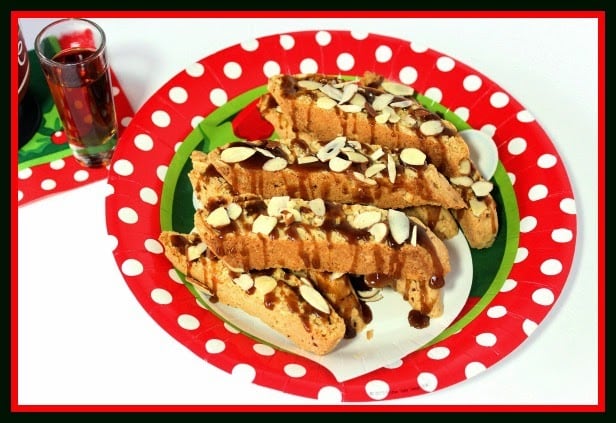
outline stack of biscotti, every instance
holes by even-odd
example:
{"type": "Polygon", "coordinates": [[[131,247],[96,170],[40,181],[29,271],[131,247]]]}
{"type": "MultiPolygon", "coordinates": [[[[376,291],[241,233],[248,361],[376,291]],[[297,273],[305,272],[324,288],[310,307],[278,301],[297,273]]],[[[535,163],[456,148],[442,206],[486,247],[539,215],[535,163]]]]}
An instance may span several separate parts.
{"type": "Polygon", "coordinates": [[[491,197],[492,183],[484,179],[471,160],[468,146],[452,124],[426,109],[413,97],[414,91],[411,87],[398,83],[384,80],[382,76],[367,72],[361,79],[347,80],[340,77],[321,74],[278,75],[271,77],[268,83],[268,93],[262,97],[259,105],[262,115],[273,125],[278,136],[287,139],[298,138],[309,141],[330,140],[341,136],[364,143],[383,146],[395,150],[414,148],[423,152],[438,171],[442,173],[457,191],[464,202],[464,207],[451,209],[454,216],[472,248],[487,248],[492,245],[498,232],[498,219],[495,200],[491,197]]]}

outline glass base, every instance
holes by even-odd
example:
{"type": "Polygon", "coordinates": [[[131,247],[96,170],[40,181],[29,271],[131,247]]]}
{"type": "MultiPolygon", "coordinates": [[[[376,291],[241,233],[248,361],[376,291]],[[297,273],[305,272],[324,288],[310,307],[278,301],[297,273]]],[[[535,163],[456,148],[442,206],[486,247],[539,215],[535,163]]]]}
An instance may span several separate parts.
{"type": "Polygon", "coordinates": [[[40,107],[31,91],[28,90],[19,105],[18,117],[19,121],[19,125],[18,144],[19,148],[23,147],[36,133],[39,128],[42,116],[40,107]]]}

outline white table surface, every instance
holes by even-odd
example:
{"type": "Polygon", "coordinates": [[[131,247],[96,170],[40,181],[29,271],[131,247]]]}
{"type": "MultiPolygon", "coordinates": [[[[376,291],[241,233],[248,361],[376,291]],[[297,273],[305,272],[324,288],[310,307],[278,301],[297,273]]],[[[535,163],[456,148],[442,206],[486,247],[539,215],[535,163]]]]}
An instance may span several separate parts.
{"type": "MultiPolygon", "coordinates": [[[[573,185],[579,223],[576,255],[568,282],[550,313],[528,340],[501,361],[471,379],[425,395],[368,403],[372,405],[484,405],[488,404],[589,405],[598,403],[598,195],[597,191],[598,139],[598,24],[596,19],[353,19],[323,18],[247,19],[175,19],[93,18],[106,30],[111,64],[135,111],[170,78],[190,64],[225,47],[265,35],[304,29],[344,29],[366,31],[416,41],[472,66],[497,83],[529,109],[554,142],[568,170],[573,185]]],[[[203,361],[161,329],[131,294],[112,256],[105,225],[105,181],[101,181],[18,208],[18,405],[161,404],[234,405],[240,404],[311,405],[336,404],[332,401],[308,399],[252,384],[203,361]]],[[[27,46],[32,49],[35,35],[50,19],[19,18],[27,46]]]]}

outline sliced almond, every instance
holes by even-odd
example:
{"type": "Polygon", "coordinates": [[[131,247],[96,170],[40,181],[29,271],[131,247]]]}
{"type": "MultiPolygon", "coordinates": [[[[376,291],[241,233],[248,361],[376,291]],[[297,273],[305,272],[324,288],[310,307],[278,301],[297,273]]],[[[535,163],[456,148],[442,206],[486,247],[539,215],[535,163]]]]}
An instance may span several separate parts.
{"type": "Polygon", "coordinates": [[[260,293],[264,295],[274,290],[277,286],[277,281],[273,277],[266,275],[259,275],[254,278],[254,285],[256,290],[260,293]]]}
{"type": "Polygon", "coordinates": [[[473,180],[471,177],[467,176],[458,176],[450,178],[450,182],[454,185],[469,187],[473,184],[473,180]]]}
{"type": "Polygon", "coordinates": [[[329,97],[319,97],[316,102],[316,106],[320,108],[325,110],[329,110],[333,108],[338,105],[337,101],[329,97]]]}
{"type": "Polygon", "coordinates": [[[361,112],[362,108],[363,107],[358,105],[352,104],[343,104],[338,107],[341,109],[341,110],[347,113],[357,113],[361,112]]]}
{"type": "Polygon", "coordinates": [[[330,314],[330,310],[329,305],[320,293],[310,285],[302,284],[299,288],[300,295],[303,297],[306,302],[316,309],[326,314],[330,314]]]}
{"type": "Polygon", "coordinates": [[[243,210],[241,206],[236,203],[231,203],[227,205],[227,213],[230,219],[233,220],[237,219],[241,215],[243,210]]]}
{"type": "Polygon", "coordinates": [[[377,183],[375,180],[365,176],[365,175],[359,172],[354,171],[353,174],[355,178],[361,182],[365,183],[369,185],[377,185],[377,183]]]}
{"type": "Polygon", "coordinates": [[[231,147],[224,149],[221,153],[220,157],[223,162],[228,163],[237,163],[245,160],[249,158],[257,152],[254,148],[243,146],[238,146],[236,147],[231,147]]]}
{"type": "Polygon", "coordinates": [[[422,123],[419,128],[421,133],[426,136],[432,136],[437,135],[443,132],[444,126],[440,120],[431,120],[422,123]]]}
{"type": "Polygon", "coordinates": [[[388,93],[384,93],[379,95],[378,95],[371,104],[374,110],[379,111],[383,110],[383,109],[391,103],[394,98],[394,95],[388,93]]]}
{"type": "Polygon", "coordinates": [[[298,157],[297,162],[299,164],[305,164],[317,162],[320,160],[315,156],[300,156],[302,157],[298,157]]]}
{"type": "Polygon", "coordinates": [[[282,210],[287,209],[289,203],[290,197],[288,196],[275,196],[277,197],[272,197],[269,201],[267,205],[267,212],[268,216],[276,217],[280,216],[282,210]]]}
{"type": "Polygon", "coordinates": [[[375,163],[367,168],[365,171],[364,175],[368,178],[370,178],[378,174],[385,169],[386,169],[387,165],[382,163],[375,163]]]}
{"type": "Polygon", "coordinates": [[[398,210],[390,209],[388,212],[388,221],[390,232],[393,238],[396,243],[401,244],[406,241],[409,237],[410,233],[410,220],[406,214],[398,210]]]}
{"type": "MultiPolygon", "coordinates": [[[[382,291],[378,289],[378,292],[370,296],[363,297],[361,301],[368,302],[375,302],[383,299],[382,291]]],[[[371,338],[372,330],[371,330],[367,332],[368,334],[368,339],[370,339],[371,338]]]]}
{"type": "Polygon", "coordinates": [[[311,210],[315,215],[320,216],[324,216],[326,212],[326,208],[325,203],[322,199],[318,198],[309,201],[309,206],[311,210]]]}
{"type": "Polygon", "coordinates": [[[351,150],[350,151],[346,151],[345,154],[350,161],[354,163],[367,163],[369,160],[369,158],[351,148],[351,150]]]}
{"type": "Polygon", "coordinates": [[[486,209],[487,211],[487,207],[486,203],[482,200],[480,200],[473,198],[472,197],[469,201],[469,205],[472,212],[474,216],[479,217],[486,209]]]}
{"type": "Polygon", "coordinates": [[[366,229],[377,223],[381,220],[381,211],[364,211],[359,214],[355,217],[351,223],[351,227],[352,226],[357,229],[366,229]]]}
{"type": "Polygon", "coordinates": [[[382,148],[379,147],[378,149],[373,152],[370,156],[370,159],[374,161],[376,161],[380,159],[385,153],[382,148]]]}
{"type": "Polygon", "coordinates": [[[471,164],[469,160],[467,159],[462,159],[459,163],[459,173],[463,175],[469,175],[471,172],[471,164]]]}
{"type": "Polygon", "coordinates": [[[418,231],[416,223],[415,225],[414,223],[413,228],[411,234],[411,238],[410,242],[412,246],[417,246],[417,233],[418,231]]]}
{"type": "Polygon", "coordinates": [[[408,128],[414,127],[417,122],[414,118],[409,115],[404,115],[406,116],[402,117],[399,123],[401,125],[405,127],[410,127],[408,128]]]}
{"type": "Polygon", "coordinates": [[[349,166],[353,163],[350,161],[337,156],[332,158],[329,161],[329,169],[335,172],[342,172],[349,168],[349,166]]]}
{"type": "Polygon", "coordinates": [[[197,244],[189,246],[187,249],[187,257],[188,261],[192,261],[197,259],[207,250],[207,246],[205,243],[201,242],[197,244]]]}
{"type": "Polygon", "coordinates": [[[406,108],[410,106],[414,103],[412,100],[401,100],[403,101],[398,101],[390,103],[389,106],[393,108],[406,108]]]}
{"type": "Polygon", "coordinates": [[[275,156],[272,152],[266,149],[259,147],[255,147],[255,150],[262,154],[263,155],[270,158],[274,158],[275,156]]]}
{"type": "Polygon", "coordinates": [[[250,274],[246,273],[242,273],[239,277],[233,279],[233,282],[241,288],[242,290],[247,291],[251,289],[254,285],[254,281],[250,274]]]}
{"type": "Polygon", "coordinates": [[[339,99],[339,104],[343,104],[351,100],[351,99],[357,91],[358,89],[358,85],[354,83],[350,83],[352,84],[348,84],[343,87],[342,96],[340,100],[339,99]]]}
{"type": "Polygon", "coordinates": [[[337,102],[341,101],[343,96],[343,92],[340,90],[328,84],[325,84],[319,88],[319,90],[329,97],[337,102]]]}
{"type": "Polygon", "coordinates": [[[371,287],[370,289],[366,290],[358,290],[357,293],[360,298],[364,300],[374,297],[381,293],[381,289],[379,288],[371,287]]]}
{"type": "Polygon", "coordinates": [[[396,122],[400,121],[400,117],[393,108],[387,106],[382,110],[385,112],[389,113],[388,122],[393,123],[398,123],[396,122]]]}
{"type": "Polygon", "coordinates": [[[263,215],[259,215],[254,221],[252,227],[252,232],[258,234],[269,235],[276,226],[278,222],[277,217],[263,215]]]}
{"type": "Polygon", "coordinates": [[[493,188],[493,184],[491,182],[483,180],[481,180],[473,183],[471,187],[473,191],[477,197],[484,197],[488,195],[489,195],[493,188]]]}
{"type": "Polygon", "coordinates": [[[389,179],[392,184],[395,182],[397,170],[396,172],[396,164],[392,154],[388,154],[387,159],[387,165],[388,175],[389,179]]]}
{"type": "Polygon", "coordinates": [[[391,81],[383,81],[380,86],[386,91],[392,94],[399,96],[410,96],[414,94],[414,89],[410,86],[395,82],[391,81]]]}
{"type": "Polygon", "coordinates": [[[323,162],[327,161],[336,156],[337,156],[346,142],[346,137],[337,137],[330,141],[325,145],[318,150],[316,154],[317,158],[323,162]]]}
{"type": "Polygon", "coordinates": [[[281,157],[275,157],[268,160],[263,164],[262,169],[266,171],[273,172],[281,170],[287,167],[288,162],[285,159],[281,157]]]}
{"type": "Polygon", "coordinates": [[[209,213],[205,221],[211,226],[216,228],[225,226],[231,223],[226,208],[223,206],[221,206],[209,213]]]}
{"type": "Polygon", "coordinates": [[[400,157],[401,161],[409,165],[414,166],[424,166],[426,159],[426,154],[420,150],[412,147],[408,147],[403,149],[400,153],[400,157]]]}
{"type": "Polygon", "coordinates": [[[370,227],[369,232],[374,238],[376,242],[380,242],[384,240],[388,233],[388,228],[386,224],[382,222],[379,222],[370,227]]]}
{"type": "Polygon", "coordinates": [[[299,80],[297,83],[298,86],[307,90],[317,90],[319,89],[324,85],[316,81],[310,80],[299,80]]]}
{"type": "Polygon", "coordinates": [[[359,93],[355,93],[354,95],[349,102],[349,104],[358,106],[362,108],[363,108],[366,102],[366,100],[364,96],[359,93]]]}
{"type": "Polygon", "coordinates": [[[342,272],[334,272],[330,274],[330,280],[335,280],[340,278],[344,276],[346,274],[342,272]]]}
{"type": "Polygon", "coordinates": [[[375,116],[375,118],[374,118],[377,123],[383,124],[388,122],[390,117],[390,113],[389,112],[384,110],[382,112],[375,116]]]}

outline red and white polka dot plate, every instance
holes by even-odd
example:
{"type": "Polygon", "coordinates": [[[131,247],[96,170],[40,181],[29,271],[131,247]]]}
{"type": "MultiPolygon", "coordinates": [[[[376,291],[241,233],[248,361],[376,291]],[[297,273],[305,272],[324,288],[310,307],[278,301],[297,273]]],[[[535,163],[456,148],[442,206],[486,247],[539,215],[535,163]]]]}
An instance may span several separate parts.
{"type": "MultiPolygon", "coordinates": [[[[114,256],[128,286],[151,317],[178,341],[212,365],[254,383],[296,395],[330,401],[351,402],[394,399],[424,394],[459,383],[485,370],[507,356],[533,333],[557,300],[567,280],[574,254],[576,233],[576,207],[567,173],[557,151],[532,114],[500,87],[470,67],[450,57],[408,41],[379,35],[337,31],[306,31],[265,37],[230,47],[189,66],[170,80],[139,110],[125,130],[110,169],[106,206],[108,231],[115,244],[114,256]],[[395,363],[344,382],[339,382],[323,367],[312,361],[274,348],[241,333],[206,309],[184,285],[164,256],[162,247],[156,240],[162,228],[171,229],[185,214],[191,220],[192,208],[168,200],[181,185],[177,180],[181,167],[172,162],[195,146],[195,136],[210,147],[228,141],[230,122],[239,115],[227,116],[227,126],[218,114],[235,101],[245,107],[260,93],[268,77],[276,73],[320,72],[336,74],[360,75],[368,69],[413,86],[418,92],[450,109],[444,116],[457,116],[458,123],[484,131],[496,141],[500,160],[500,176],[494,175],[504,208],[500,260],[487,287],[471,298],[447,334],[424,348],[414,352],[395,363]]],[[[476,273],[482,262],[473,258],[476,273]]]]}

